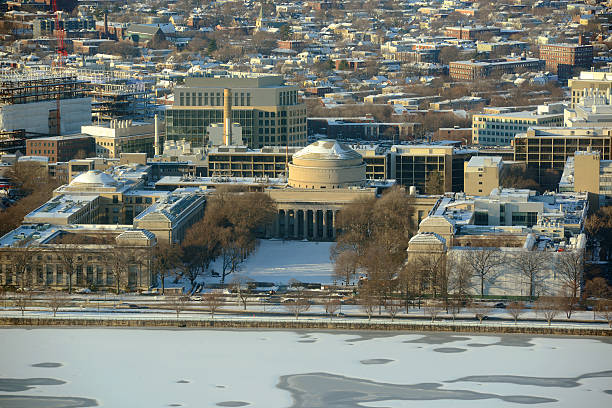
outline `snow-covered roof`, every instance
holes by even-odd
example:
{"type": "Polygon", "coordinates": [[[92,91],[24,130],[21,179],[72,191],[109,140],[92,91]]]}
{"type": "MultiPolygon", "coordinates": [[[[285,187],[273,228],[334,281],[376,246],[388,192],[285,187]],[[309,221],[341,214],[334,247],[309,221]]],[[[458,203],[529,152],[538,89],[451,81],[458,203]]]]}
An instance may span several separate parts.
{"type": "Polygon", "coordinates": [[[333,140],[320,140],[307,146],[294,154],[292,158],[327,160],[343,160],[360,159],[361,155],[346,145],[333,140]]]}
{"type": "Polygon", "coordinates": [[[74,178],[70,185],[73,186],[77,186],[81,185],[95,187],[102,187],[115,186],[119,183],[111,176],[98,170],[90,170],[74,178]]]}

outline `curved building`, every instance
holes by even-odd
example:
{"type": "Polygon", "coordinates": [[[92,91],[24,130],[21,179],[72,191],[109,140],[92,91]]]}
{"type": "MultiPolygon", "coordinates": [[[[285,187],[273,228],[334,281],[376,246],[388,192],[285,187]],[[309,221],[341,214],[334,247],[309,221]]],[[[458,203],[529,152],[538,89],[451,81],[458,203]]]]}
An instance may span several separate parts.
{"type": "Polygon", "coordinates": [[[366,178],[366,166],[361,155],[346,145],[333,140],[320,140],[295,153],[289,167],[289,174],[288,183],[290,187],[308,189],[335,189],[353,186],[362,186],[366,178]]]}

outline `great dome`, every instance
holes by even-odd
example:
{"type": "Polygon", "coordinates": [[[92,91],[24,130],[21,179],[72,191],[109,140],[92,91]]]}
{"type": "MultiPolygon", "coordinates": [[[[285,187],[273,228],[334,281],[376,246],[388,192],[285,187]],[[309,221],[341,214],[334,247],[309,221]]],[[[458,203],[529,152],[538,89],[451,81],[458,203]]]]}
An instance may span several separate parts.
{"type": "Polygon", "coordinates": [[[361,155],[346,145],[333,140],[319,140],[295,153],[289,166],[289,185],[296,188],[319,189],[334,189],[362,185],[365,179],[365,164],[361,155]]]}
{"type": "Polygon", "coordinates": [[[97,170],[90,170],[74,178],[70,185],[71,186],[96,187],[113,187],[118,185],[117,181],[111,176],[107,174],[97,170]]]}

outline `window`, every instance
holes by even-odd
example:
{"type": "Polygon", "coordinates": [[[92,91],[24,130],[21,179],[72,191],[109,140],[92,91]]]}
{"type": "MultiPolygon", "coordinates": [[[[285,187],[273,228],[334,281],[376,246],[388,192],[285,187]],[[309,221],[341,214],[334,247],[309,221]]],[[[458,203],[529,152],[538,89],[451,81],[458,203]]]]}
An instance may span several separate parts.
{"type": "Polygon", "coordinates": [[[488,212],[486,211],[475,211],[475,214],[474,225],[488,225],[488,212]]]}

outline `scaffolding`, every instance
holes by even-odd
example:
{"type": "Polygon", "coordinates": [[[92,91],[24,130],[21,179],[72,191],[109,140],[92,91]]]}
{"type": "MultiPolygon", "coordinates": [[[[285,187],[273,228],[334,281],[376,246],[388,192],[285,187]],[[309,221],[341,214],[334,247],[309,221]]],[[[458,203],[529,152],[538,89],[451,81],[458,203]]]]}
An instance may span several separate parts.
{"type": "Polygon", "coordinates": [[[122,120],[127,119],[143,120],[153,118],[155,109],[153,93],[147,89],[145,82],[134,78],[133,73],[118,70],[108,71],[71,68],[70,72],[74,73],[79,79],[88,82],[87,93],[92,99],[92,115],[95,120],[106,121],[116,119],[122,120]]]}
{"type": "Polygon", "coordinates": [[[0,152],[5,153],[14,153],[18,151],[25,153],[26,147],[26,141],[27,137],[24,129],[19,129],[12,131],[0,131],[0,152]]]}
{"type": "Polygon", "coordinates": [[[81,98],[85,97],[85,90],[83,81],[78,80],[76,76],[63,73],[53,73],[46,71],[41,72],[28,72],[4,74],[0,75],[0,104],[11,105],[53,100],[62,99],[68,99],[81,98]]]}

